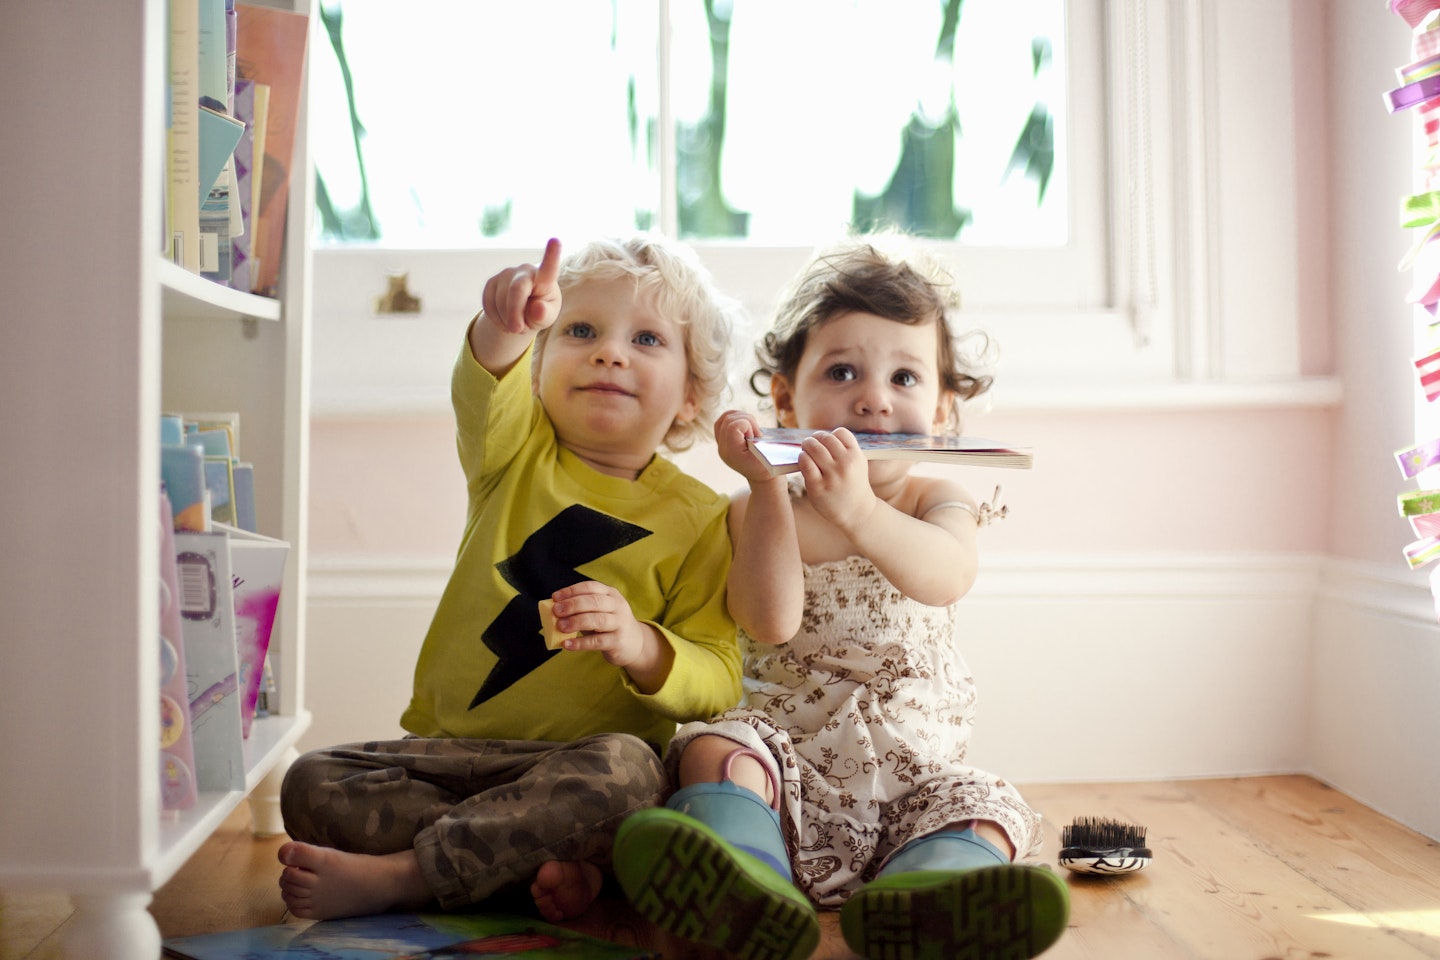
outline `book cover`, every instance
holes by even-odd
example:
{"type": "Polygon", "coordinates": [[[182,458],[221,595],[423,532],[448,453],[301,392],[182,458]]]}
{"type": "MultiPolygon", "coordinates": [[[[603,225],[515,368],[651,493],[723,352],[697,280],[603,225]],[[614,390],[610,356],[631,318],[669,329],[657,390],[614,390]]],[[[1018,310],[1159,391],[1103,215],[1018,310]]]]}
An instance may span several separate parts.
{"type": "Polygon", "coordinates": [[[217,185],[221,183],[221,177],[226,165],[244,133],[243,123],[214,108],[202,105],[198,109],[198,125],[200,172],[197,203],[203,203],[210,198],[217,185]]]}
{"type": "Polygon", "coordinates": [[[283,586],[284,573],[290,550],[288,542],[237,528],[217,524],[215,528],[227,534],[229,540],[241,715],[242,737],[248,738],[262,687],[265,657],[269,649],[283,586]]]}
{"type": "Polygon", "coordinates": [[[176,415],[181,417],[183,426],[187,434],[202,430],[223,429],[228,435],[229,448],[231,455],[238,458],[241,454],[240,431],[240,414],[234,411],[214,412],[193,412],[183,411],[176,415]]]}
{"type": "Polygon", "coordinates": [[[210,530],[211,520],[203,450],[197,445],[181,443],[161,446],[161,475],[170,505],[175,529],[202,532],[210,530]]]}
{"type": "Polygon", "coordinates": [[[160,422],[160,442],[162,446],[167,445],[175,446],[184,444],[184,418],[176,414],[162,414],[160,422]]]}
{"type": "Polygon", "coordinates": [[[180,610],[173,518],[168,495],[160,496],[159,545],[159,612],[160,700],[161,734],[159,754],[162,810],[177,811],[192,808],[197,800],[192,736],[189,715],[182,621],[180,610]]]}
{"type": "Polygon", "coordinates": [[[201,791],[243,790],[245,785],[236,634],[229,544],[226,533],[175,532],[177,576],[196,782],[201,791]]]}
{"type": "Polygon", "coordinates": [[[172,261],[197,274],[200,264],[199,209],[200,188],[198,115],[199,111],[199,0],[171,0],[168,5],[169,19],[168,70],[169,88],[167,142],[167,185],[166,196],[168,255],[172,261]]]}
{"type": "MultiPolygon", "coordinates": [[[[238,203],[235,196],[236,184],[233,162],[234,143],[225,146],[230,137],[230,130],[221,131],[212,120],[208,125],[202,115],[200,152],[202,168],[200,203],[201,275],[215,282],[227,283],[230,273],[232,235],[238,232],[238,203]],[[207,179],[209,169],[218,157],[220,166],[215,177],[207,179]]],[[[233,119],[234,93],[234,31],[227,9],[229,0],[199,0],[199,68],[201,108],[212,108],[243,133],[243,126],[233,119]]]]}
{"type": "Polygon", "coordinates": [[[454,913],[450,914],[386,914],[310,923],[302,922],[163,940],[165,956],[190,960],[412,960],[501,955],[539,960],[582,958],[589,960],[660,960],[657,952],[614,943],[530,918],[500,914],[454,913]]]}
{"type": "Polygon", "coordinates": [[[210,516],[213,521],[224,524],[235,524],[235,505],[233,471],[234,458],[230,432],[222,427],[207,427],[187,432],[187,444],[202,446],[206,488],[210,496],[210,516]]]}
{"type": "Polygon", "coordinates": [[[286,224],[286,209],[300,106],[300,93],[309,28],[307,15],[237,2],[237,77],[268,85],[270,89],[259,200],[252,208],[251,231],[252,292],[269,297],[278,297],[279,272],[286,224]]]}
{"type": "Polygon", "coordinates": [[[201,194],[199,212],[200,248],[200,274],[211,281],[228,284],[232,272],[233,246],[231,227],[232,209],[238,202],[232,156],[244,131],[244,124],[226,115],[202,105],[200,109],[200,133],[201,183],[205,182],[213,170],[215,177],[209,190],[201,194]]]}
{"type": "Polygon", "coordinates": [[[242,530],[254,533],[259,532],[255,509],[254,476],[253,464],[242,461],[232,464],[231,472],[234,490],[234,501],[235,525],[242,530]]]}
{"type": "Polygon", "coordinates": [[[198,0],[197,31],[198,93],[202,103],[229,114],[226,40],[225,25],[225,0],[198,0]]]}
{"type": "MultiPolygon", "coordinates": [[[[980,466],[1028,469],[1033,466],[1033,454],[1029,448],[1011,447],[984,438],[949,435],[856,433],[856,437],[866,458],[925,461],[980,466]]],[[[817,431],[785,428],[764,428],[760,437],[750,440],[750,450],[775,476],[797,471],[801,442],[817,431]]]]}
{"type": "Polygon", "coordinates": [[[235,289],[249,292],[251,288],[251,240],[252,180],[257,142],[263,146],[266,106],[268,102],[268,88],[248,80],[236,79],[234,116],[246,126],[233,156],[233,163],[236,180],[235,198],[240,222],[238,228],[232,221],[231,242],[231,270],[228,284],[235,289]]]}

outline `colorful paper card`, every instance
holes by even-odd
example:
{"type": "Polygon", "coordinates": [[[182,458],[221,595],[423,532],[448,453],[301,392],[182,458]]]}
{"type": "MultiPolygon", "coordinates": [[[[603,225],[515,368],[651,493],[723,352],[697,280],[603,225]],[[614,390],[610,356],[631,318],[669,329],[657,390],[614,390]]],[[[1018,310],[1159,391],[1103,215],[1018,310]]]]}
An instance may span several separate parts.
{"type": "Polygon", "coordinates": [[[1401,474],[1406,478],[1413,478],[1425,470],[1440,463],[1440,439],[1434,439],[1410,448],[1394,452],[1401,474]]]}

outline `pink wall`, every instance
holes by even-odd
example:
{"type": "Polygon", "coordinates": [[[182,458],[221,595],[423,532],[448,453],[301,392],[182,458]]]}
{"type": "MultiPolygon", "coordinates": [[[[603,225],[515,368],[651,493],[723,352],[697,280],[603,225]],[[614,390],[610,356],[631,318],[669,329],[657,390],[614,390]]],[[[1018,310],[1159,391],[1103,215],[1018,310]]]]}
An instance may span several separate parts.
{"type": "MultiPolygon", "coordinates": [[[[1036,466],[1032,471],[966,469],[966,480],[975,496],[988,500],[995,483],[1002,483],[1013,516],[986,532],[985,548],[992,552],[1098,554],[1262,551],[1325,552],[1330,543],[1333,411],[1317,409],[1107,413],[1083,412],[992,414],[970,420],[971,433],[1035,448],[1036,466]]],[[[454,451],[452,418],[439,414],[399,418],[316,418],[311,433],[311,552],[318,555],[435,557],[454,553],[464,518],[464,488],[454,451]]],[[[680,458],[687,469],[719,489],[734,489],[734,478],[707,447],[680,458]]]]}

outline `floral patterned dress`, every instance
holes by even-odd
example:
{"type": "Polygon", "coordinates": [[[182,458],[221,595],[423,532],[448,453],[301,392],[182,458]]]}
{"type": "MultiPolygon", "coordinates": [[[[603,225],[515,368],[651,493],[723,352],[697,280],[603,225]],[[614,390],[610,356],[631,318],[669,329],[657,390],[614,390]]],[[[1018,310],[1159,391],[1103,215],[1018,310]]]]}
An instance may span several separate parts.
{"type": "Polygon", "coordinates": [[[955,607],[931,607],[904,597],[867,558],[852,557],[805,567],[806,613],[799,633],[788,643],[769,648],[746,639],[745,692],[741,704],[709,722],[682,725],[666,754],[673,775],[684,743],[701,734],[719,734],[773,758],[782,783],[781,818],[797,884],[819,905],[836,907],[875,875],[887,857],[908,840],[971,819],[993,820],[1003,827],[1022,858],[1039,851],[1039,819],[1010,783],[964,764],[976,701],[972,677],[957,647],[955,607]]]}

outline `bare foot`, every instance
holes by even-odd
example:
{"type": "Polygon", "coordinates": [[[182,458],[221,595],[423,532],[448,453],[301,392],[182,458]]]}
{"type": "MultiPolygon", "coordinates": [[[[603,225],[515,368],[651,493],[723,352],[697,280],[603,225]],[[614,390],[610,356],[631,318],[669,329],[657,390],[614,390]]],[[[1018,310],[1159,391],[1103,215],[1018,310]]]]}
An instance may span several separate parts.
{"type": "Polygon", "coordinates": [[[420,909],[435,900],[425,881],[413,849],[385,855],[356,854],[293,841],[283,844],[278,851],[278,859],[284,866],[279,884],[284,901],[291,915],[303,919],[333,919],[378,913],[396,909],[420,909]]]}
{"type": "Polygon", "coordinates": [[[549,861],[541,865],[531,886],[531,892],[538,910],[547,921],[556,922],[571,919],[585,912],[598,895],[603,883],[603,877],[598,867],[585,861],[549,861]]]}

